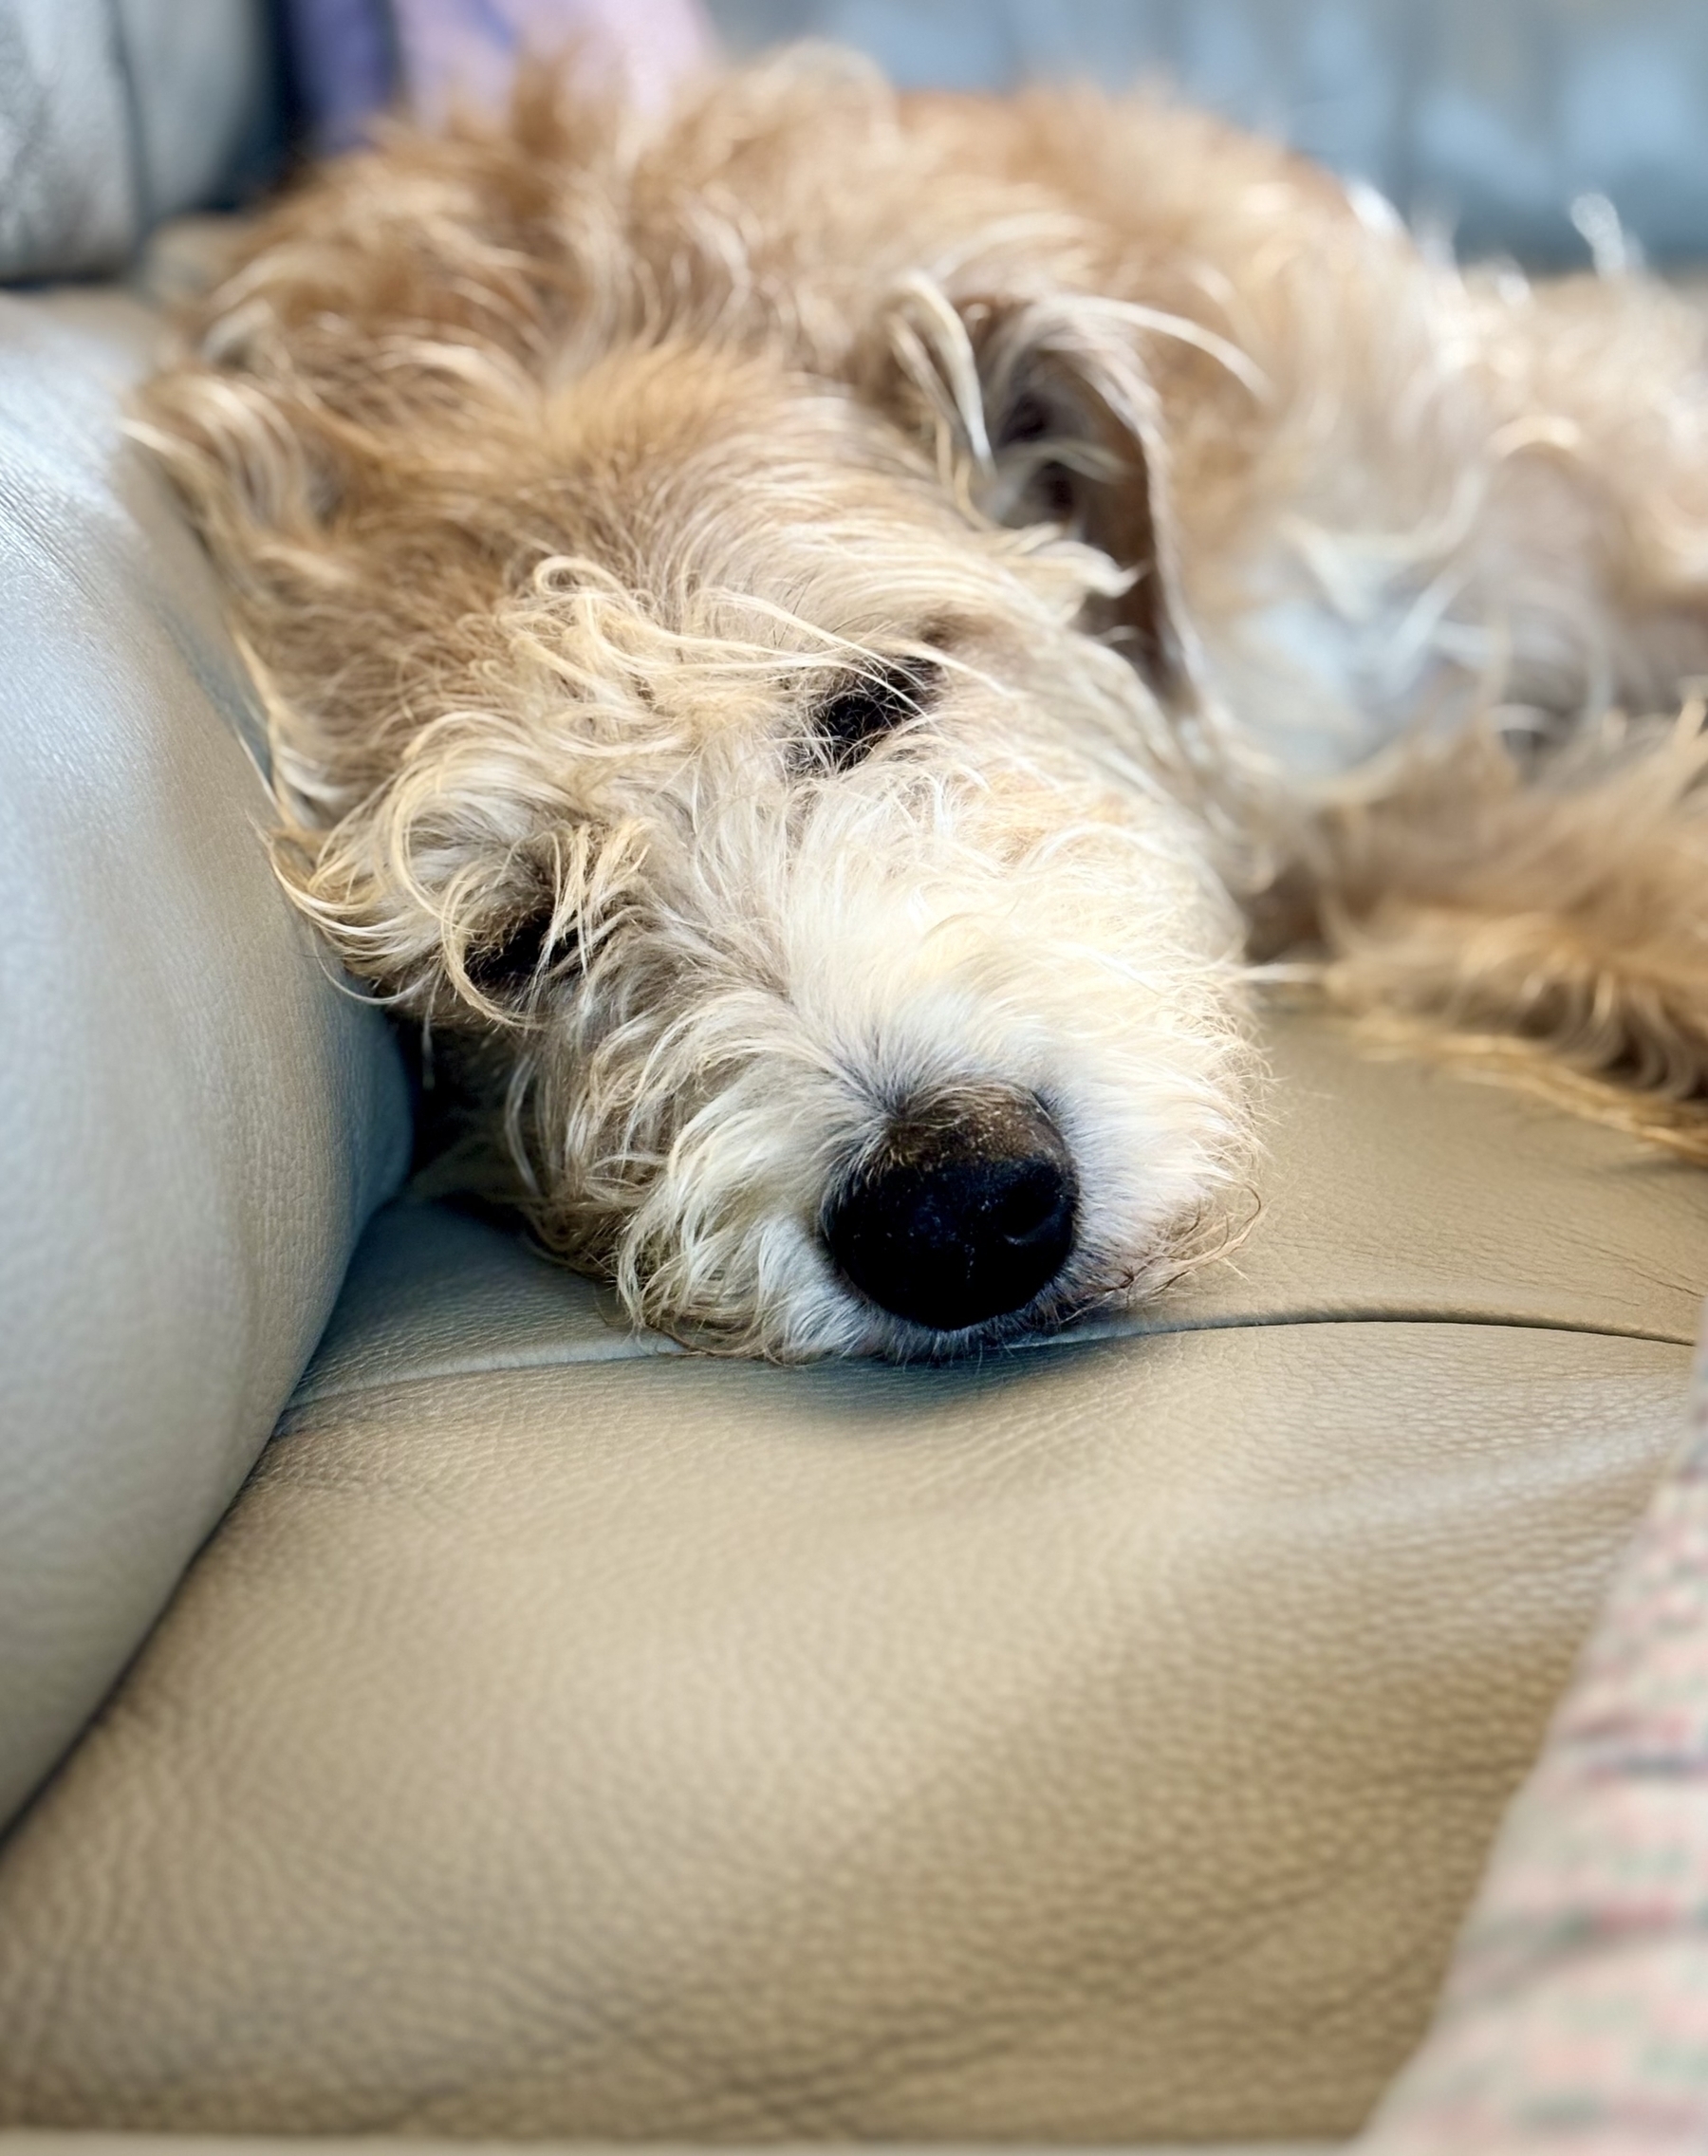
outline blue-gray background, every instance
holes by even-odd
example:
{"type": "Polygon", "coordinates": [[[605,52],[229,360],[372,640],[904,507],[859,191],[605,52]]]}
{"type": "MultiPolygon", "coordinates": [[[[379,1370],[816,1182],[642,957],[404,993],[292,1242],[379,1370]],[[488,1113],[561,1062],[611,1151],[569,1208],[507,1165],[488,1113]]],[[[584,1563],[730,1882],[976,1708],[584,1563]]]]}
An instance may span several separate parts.
{"type": "MultiPolygon", "coordinates": [[[[903,84],[1001,87],[1033,77],[1083,77],[1117,85],[1149,74],[1173,79],[1186,94],[1374,183],[1414,219],[1446,232],[1465,253],[1504,251],[1541,265],[1581,263],[1603,197],[1656,262],[1708,261],[1708,0],[707,0],[733,50],[810,33],[863,46],[903,84]]],[[[236,200],[276,173],[292,137],[332,139],[327,102],[355,113],[385,95],[394,0],[0,0],[0,278],[106,270],[123,264],[155,221],[180,210],[236,200]]],[[[460,0],[470,17],[492,15],[484,0],[460,0]]]]}
{"type": "Polygon", "coordinates": [[[1125,83],[1148,74],[1168,76],[1196,100],[1288,139],[1340,170],[1373,182],[1409,215],[1447,229],[1464,252],[1504,251],[1555,265],[1587,258],[1570,206],[1586,195],[1603,195],[1655,260],[1708,257],[1708,0],[711,0],[726,40],[740,51],[803,33],[828,36],[866,48],[902,84],[999,88],[1036,76],[1125,83]]]}

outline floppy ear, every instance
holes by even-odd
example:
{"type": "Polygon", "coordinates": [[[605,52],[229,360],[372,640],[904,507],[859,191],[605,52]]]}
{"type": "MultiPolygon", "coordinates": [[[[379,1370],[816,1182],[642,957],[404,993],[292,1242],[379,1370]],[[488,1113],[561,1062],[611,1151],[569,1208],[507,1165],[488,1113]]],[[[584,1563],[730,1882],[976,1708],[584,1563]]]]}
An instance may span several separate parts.
{"type": "Polygon", "coordinates": [[[1128,580],[1118,593],[1090,602],[1086,624],[1126,651],[1160,700],[1176,708],[1196,702],[1191,640],[1179,597],[1165,455],[1156,398],[1136,349],[1129,308],[1081,295],[951,297],[922,276],[902,287],[885,319],[877,394],[907,430],[934,439],[944,480],[980,512],[1008,527],[1050,524],[1107,555],[1128,580]]]}

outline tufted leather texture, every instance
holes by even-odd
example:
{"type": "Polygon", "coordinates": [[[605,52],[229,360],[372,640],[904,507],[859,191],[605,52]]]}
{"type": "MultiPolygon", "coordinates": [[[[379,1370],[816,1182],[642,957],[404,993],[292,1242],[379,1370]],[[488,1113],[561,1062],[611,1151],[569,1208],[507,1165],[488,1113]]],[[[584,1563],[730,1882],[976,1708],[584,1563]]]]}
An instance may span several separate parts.
{"type": "Polygon", "coordinates": [[[156,219],[216,200],[260,143],[275,91],[269,16],[260,0],[0,0],[0,278],[71,274],[122,264],[156,219]]]}
{"type": "Polygon", "coordinates": [[[162,486],[119,437],[119,402],[155,334],[145,312],[116,296],[73,295],[56,303],[0,300],[0,1821],[63,1752],[133,1651],[253,1460],[322,1328],[364,1217],[398,1179],[408,1140],[396,1054],[378,1017],[340,993],[274,883],[259,839],[266,796],[240,735],[254,711],[205,565],[162,486]]]}
{"type": "Polygon", "coordinates": [[[610,1331],[591,1292],[476,1221],[400,1203],[377,1219],[324,1347],[272,1444],[122,1689],[0,1858],[0,2121],[73,2127],[788,2140],[858,2137],[1123,2140],[1341,2134],[1352,2129],[1420,2033],[1458,1914],[1651,1478],[1674,1443],[1708,1256],[1708,1180],[1506,1096],[1408,1067],[1358,1063],[1332,1034],[1282,1024],[1270,1210],[1240,1259],[1124,1336],[1041,1348],[958,1370],[719,1366],[610,1331]]]}

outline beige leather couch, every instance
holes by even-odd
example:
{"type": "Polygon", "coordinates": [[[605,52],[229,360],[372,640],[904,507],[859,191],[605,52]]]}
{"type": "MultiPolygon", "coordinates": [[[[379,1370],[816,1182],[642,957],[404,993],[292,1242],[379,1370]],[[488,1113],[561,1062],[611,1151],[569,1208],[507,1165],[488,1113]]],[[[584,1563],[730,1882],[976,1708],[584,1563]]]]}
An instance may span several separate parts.
{"type": "Polygon", "coordinates": [[[12,2128],[808,2142],[858,2138],[1137,2142],[1348,2135],[1420,2035],[1456,1924],[1650,1479],[1673,1444],[1708,1262],[1708,1180],[1495,1091],[1356,1053],[1317,1023],[1276,1020],[1268,1213],[1241,1255],[1133,1323],[953,1370],[720,1366],[614,1329],[594,1292],[492,1226],[401,1197],[408,1107],[385,1026],[335,985],[269,879],[251,700],[197,550],[117,418],[154,332],[133,301],[95,294],[0,301],[0,2123],[12,2128]]]}

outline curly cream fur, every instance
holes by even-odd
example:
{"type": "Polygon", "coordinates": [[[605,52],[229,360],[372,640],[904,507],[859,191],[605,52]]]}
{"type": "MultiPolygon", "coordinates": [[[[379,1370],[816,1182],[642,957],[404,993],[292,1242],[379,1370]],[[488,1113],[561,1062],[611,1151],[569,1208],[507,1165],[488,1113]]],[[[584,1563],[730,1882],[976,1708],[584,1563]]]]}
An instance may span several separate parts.
{"type": "Polygon", "coordinates": [[[650,121],[535,81],[504,131],[408,135],[324,171],[267,218],[148,397],[139,430],[169,465],[222,567],[272,710],[284,878],[358,975],[454,1038],[504,1132],[540,1232],[615,1281],[631,1314],[711,1346],[782,1355],[942,1347],[841,1279],[818,1232],[826,1196],[909,1101],[995,1084],[1044,1102],[1073,1151],[1083,1199],[1071,1261],[1029,1309],[948,1342],[956,1348],[1156,1289],[1228,1236],[1254,1154],[1235,906],[1324,944],[1317,977],[1341,1006],[1517,1072],[1692,1150],[1708,1060],[1697,723],[1649,725],[1708,664],[1708,418],[1701,324],[1681,300],[1623,278],[1549,289],[1426,263],[1386,214],[1280,153],[1149,99],[900,100],[857,62],[808,53],[714,79],[650,121]],[[900,670],[930,688],[864,759],[839,769],[812,749],[814,714],[850,682],[900,670]],[[493,969],[525,930],[529,962],[493,969]]]}

